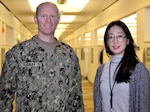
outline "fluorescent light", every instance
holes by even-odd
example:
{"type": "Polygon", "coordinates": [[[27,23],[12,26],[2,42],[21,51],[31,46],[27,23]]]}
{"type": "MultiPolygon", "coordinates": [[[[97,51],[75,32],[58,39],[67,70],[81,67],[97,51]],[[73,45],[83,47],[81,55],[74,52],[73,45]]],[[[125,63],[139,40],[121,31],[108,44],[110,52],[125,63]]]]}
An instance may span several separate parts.
{"type": "Polygon", "coordinates": [[[60,33],[65,31],[65,29],[56,29],[55,33],[60,33]]]}
{"type": "Polygon", "coordinates": [[[58,37],[66,30],[64,29],[59,29],[57,28],[55,32],[55,33],[56,38],[60,38],[58,37]]]}
{"type": "Polygon", "coordinates": [[[79,42],[81,39],[81,37],[78,37],[79,42]]]}
{"type": "Polygon", "coordinates": [[[71,7],[75,7],[73,8],[77,10],[75,11],[81,11],[86,5],[89,1],[90,0],[67,0],[67,5],[71,7]]]}
{"type": "Polygon", "coordinates": [[[59,4],[58,5],[57,0],[28,0],[30,6],[33,12],[37,11],[36,10],[36,8],[40,3],[49,1],[55,3],[58,7],[61,12],[78,12],[82,10],[89,1],[90,0],[66,0],[68,1],[64,4],[59,4]]]}
{"type": "MultiPolygon", "coordinates": [[[[32,11],[35,12],[36,11],[36,7],[41,3],[43,2],[47,2],[48,0],[28,0],[28,2],[32,11]]],[[[56,0],[49,0],[50,1],[54,3],[56,3],[56,0]]]]}
{"type": "Polygon", "coordinates": [[[70,25],[68,24],[60,24],[62,23],[58,24],[57,28],[59,29],[66,28],[70,25]]]}
{"type": "Polygon", "coordinates": [[[71,15],[62,15],[60,19],[60,23],[65,23],[63,22],[67,23],[72,22],[75,18],[77,16],[71,15]]]}

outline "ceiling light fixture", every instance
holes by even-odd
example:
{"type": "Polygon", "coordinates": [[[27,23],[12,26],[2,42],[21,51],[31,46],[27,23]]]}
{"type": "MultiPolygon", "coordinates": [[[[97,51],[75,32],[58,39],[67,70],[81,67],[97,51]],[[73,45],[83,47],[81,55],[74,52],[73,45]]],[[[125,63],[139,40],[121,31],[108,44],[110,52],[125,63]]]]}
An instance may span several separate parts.
{"type": "Polygon", "coordinates": [[[36,8],[40,3],[48,1],[55,3],[58,7],[60,11],[67,12],[80,12],[86,5],[89,1],[90,0],[67,0],[69,1],[65,0],[28,0],[28,2],[33,12],[37,11],[36,10],[36,8]],[[61,4],[65,3],[64,4],[64,5],[61,4]]]}
{"type": "Polygon", "coordinates": [[[60,4],[65,4],[67,0],[57,0],[57,3],[60,4]]]}
{"type": "Polygon", "coordinates": [[[68,23],[72,22],[75,18],[77,16],[73,15],[61,15],[60,19],[60,23],[68,23]]]}

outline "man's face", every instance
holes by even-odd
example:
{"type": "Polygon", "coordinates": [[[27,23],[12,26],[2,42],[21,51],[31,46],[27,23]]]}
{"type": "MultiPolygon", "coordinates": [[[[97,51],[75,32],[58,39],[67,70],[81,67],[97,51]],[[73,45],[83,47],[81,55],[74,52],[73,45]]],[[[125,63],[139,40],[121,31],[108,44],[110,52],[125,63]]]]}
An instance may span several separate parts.
{"type": "Polygon", "coordinates": [[[38,24],[38,29],[39,31],[37,32],[47,35],[55,34],[54,33],[59,22],[60,18],[57,11],[56,7],[52,6],[54,5],[48,4],[44,4],[41,6],[40,7],[38,11],[38,15],[36,15],[34,19],[36,21],[34,22],[38,24]]]}

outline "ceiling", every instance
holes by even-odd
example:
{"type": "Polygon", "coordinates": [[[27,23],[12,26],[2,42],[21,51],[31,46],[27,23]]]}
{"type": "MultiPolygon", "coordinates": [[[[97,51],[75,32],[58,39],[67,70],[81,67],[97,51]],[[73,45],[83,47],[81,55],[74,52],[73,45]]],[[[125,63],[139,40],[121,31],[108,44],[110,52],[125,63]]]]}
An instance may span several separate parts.
{"type": "MultiPolygon", "coordinates": [[[[61,21],[58,26],[56,32],[56,37],[61,38],[68,36],[70,34],[80,27],[86,23],[91,19],[97,15],[99,13],[107,8],[119,0],[89,0],[89,1],[83,9],[79,12],[70,12],[70,10],[63,12],[63,15],[74,15],[76,16],[73,22],[65,22],[61,21]],[[65,27],[64,29],[63,25],[67,25],[66,29],[65,27]]],[[[35,12],[32,11],[28,2],[28,0],[1,0],[1,1],[10,12],[23,24],[33,35],[36,34],[37,34],[37,26],[34,22],[34,19],[33,19],[35,12]]],[[[77,2],[75,3],[80,4],[81,0],[76,0],[77,2]]],[[[38,0],[34,0],[36,1],[38,0]]]]}

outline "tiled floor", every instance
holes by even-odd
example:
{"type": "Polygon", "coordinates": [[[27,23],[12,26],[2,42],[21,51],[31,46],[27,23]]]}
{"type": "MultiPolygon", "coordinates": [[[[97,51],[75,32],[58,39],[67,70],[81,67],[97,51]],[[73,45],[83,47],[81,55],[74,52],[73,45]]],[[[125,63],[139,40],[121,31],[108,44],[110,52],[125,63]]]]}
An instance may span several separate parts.
{"type": "Polygon", "coordinates": [[[87,79],[86,81],[83,77],[82,81],[82,85],[83,97],[85,109],[85,112],[94,112],[93,107],[93,86],[87,79]]]}

